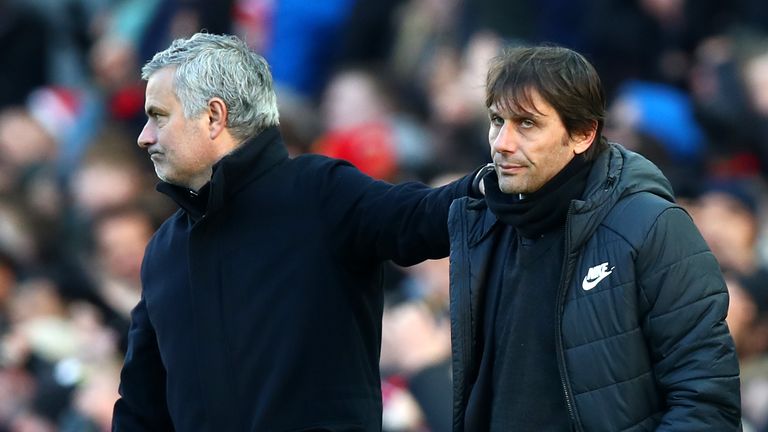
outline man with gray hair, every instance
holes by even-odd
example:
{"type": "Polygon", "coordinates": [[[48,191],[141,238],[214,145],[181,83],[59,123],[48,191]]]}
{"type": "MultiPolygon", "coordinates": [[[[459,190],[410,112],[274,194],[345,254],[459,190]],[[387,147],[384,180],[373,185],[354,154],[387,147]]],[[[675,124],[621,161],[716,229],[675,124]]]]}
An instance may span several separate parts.
{"type": "Polygon", "coordinates": [[[142,298],[132,313],[129,344],[121,376],[120,397],[114,408],[113,431],[376,431],[381,429],[381,397],[378,365],[382,314],[381,263],[390,258],[402,266],[448,255],[447,211],[452,200],[470,192],[472,175],[437,190],[415,183],[393,185],[372,179],[345,162],[314,155],[289,158],[278,129],[278,112],[268,64],[236,37],[201,33],[172,43],[168,49],[157,54],[141,71],[147,83],[145,109],[148,120],[138,139],[139,146],[147,150],[161,181],[157,189],[174,199],[181,208],[160,227],[148,245],[142,268],[142,298]]]}

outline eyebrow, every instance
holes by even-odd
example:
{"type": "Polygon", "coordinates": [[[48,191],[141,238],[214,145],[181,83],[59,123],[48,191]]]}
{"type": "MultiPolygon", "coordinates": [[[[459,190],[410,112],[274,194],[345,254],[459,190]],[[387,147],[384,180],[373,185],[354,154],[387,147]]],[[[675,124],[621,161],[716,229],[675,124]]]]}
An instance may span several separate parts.
{"type": "Polygon", "coordinates": [[[153,105],[149,105],[145,110],[146,115],[149,116],[150,116],[161,113],[163,111],[158,107],[153,105]]]}
{"type": "Polygon", "coordinates": [[[494,106],[488,108],[489,115],[496,115],[503,116],[507,115],[513,119],[530,118],[535,120],[541,118],[546,117],[546,115],[543,115],[534,111],[527,111],[527,110],[520,112],[506,112],[502,113],[502,110],[500,110],[494,106]]]}

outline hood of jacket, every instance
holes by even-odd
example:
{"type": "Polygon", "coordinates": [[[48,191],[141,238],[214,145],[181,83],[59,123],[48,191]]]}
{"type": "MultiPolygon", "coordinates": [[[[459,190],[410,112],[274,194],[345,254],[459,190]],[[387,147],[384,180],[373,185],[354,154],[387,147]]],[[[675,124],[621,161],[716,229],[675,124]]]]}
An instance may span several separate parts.
{"type": "Polygon", "coordinates": [[[659,168],[647,159],[639,154],[631,151],[616,143],[610,143],[608,149],[602,152],[595,161],[588,178],[583,200],[573,200],[569,212],[569,241],[573,249],[580,247],[592,234],[618,201],[624,197],[640,192],[648,192],[659,196],[670,202],[674,202],[674,194],[671,184],[662,173],[659,168]]]}

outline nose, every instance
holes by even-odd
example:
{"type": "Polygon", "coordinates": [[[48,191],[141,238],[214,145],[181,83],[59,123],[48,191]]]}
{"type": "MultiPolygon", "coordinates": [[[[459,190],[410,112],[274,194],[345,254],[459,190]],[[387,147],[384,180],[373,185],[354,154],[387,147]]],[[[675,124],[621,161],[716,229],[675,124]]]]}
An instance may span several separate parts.
{"type": "Polygon", "coordinates": [[[140,148],[145,149],[157,142],[156,134],[148,121],[142,130],[137,139],[137,143],[140,148]]]}
{"type": "Polygon", "coordinates": [[[494,153],[513,153],[517,151],[518,147],[517,137],[514,131],[514,128],[510,127],[509,123],[507,122],[499,128],[491,131],[490,136],[491,147],[494,153]]]}

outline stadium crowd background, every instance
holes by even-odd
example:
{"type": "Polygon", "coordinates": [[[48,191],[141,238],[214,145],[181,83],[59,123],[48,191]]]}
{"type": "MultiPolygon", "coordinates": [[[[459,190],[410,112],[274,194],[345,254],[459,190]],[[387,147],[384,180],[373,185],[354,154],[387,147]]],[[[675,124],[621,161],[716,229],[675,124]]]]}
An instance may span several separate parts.
{"type": "MultiPolygon", "coordinates": [[[[391,181],[418,180],[438,185],[489,160],[483,83],[487,60],[504,45],[552,41],[581,51],[595,64],[604,81],[610,101],[606,135],[655,161],[672,181],[680,202],[690,211],[724,270],[732,296],[728,320],[742,364],[744,429],[768,431],[768,224],[766,218],[768,159],[768,6],[761,0],[337,0],[0,0],[0,383],[0,432],[109,431],[131,309],[140,295],[139,271],[144,247],[155,228],[175,207],[154,189],[155,177],[147,156],[134,144],[144,122],[141,65],[173,39],[200,31],[236,33],[270,61],[278,88],[282,129],[292,154],[318,152],[346,159],[373,176],[391,181]]],[[[387,270],[382,362],[385,431],[450,431],[450,339],[447,312],[447,260],[438,260],[406,269],[392,267],[387,270]]]]}

